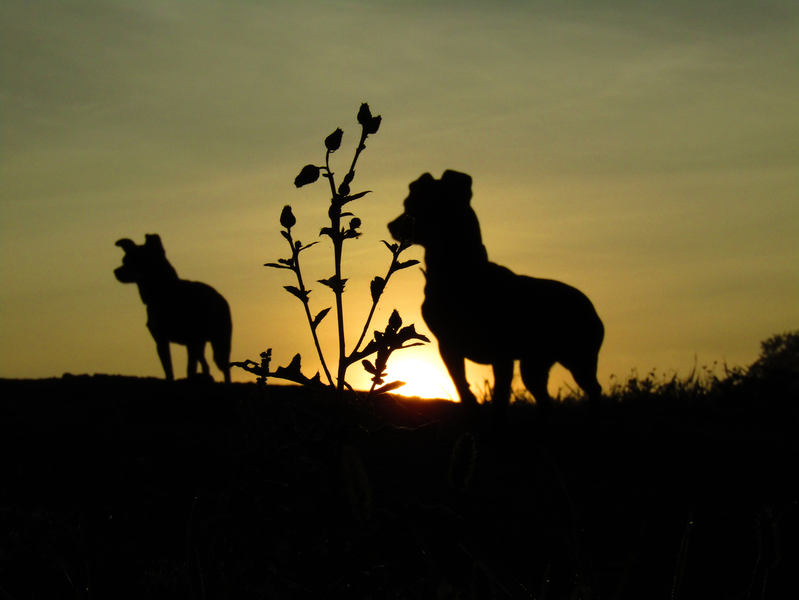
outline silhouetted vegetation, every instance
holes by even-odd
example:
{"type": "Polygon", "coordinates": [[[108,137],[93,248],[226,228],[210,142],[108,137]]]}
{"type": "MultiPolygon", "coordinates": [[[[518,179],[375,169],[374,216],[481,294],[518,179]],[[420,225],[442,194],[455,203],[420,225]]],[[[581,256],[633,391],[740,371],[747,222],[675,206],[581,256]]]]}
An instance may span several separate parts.
{"type": "Polygon", "coordinates": [[[301,372],[301,354],[296,354],[288,366],[270,370],[271,348],[262,354],[259,362],[248,360],[231,364],[257,375],[262,385],[268,377],[284,379],[315,388],[335,390],[340,398],[346,388],[355,393],[346,380],[347,368],[360,360],[364,368],[372,377],[372,385],[367,395],[368,400],[401,387],[405,382],[385,382],[387,362],[394,351],[418,345],[430,340],[415,331],[414,324],[402,328],[402,320],[398,312],[394,310],[383,332],[374,331],[372,339],[362,348],[378,303],[392,274],[419,263],[415,260],[399,261],[400,254],[411,245],[409,240],[401,240],[393,244],[382,241],[391,253],[392,259],[385,277],[375,276],[370,285],[372,305],[360,335],[352,350],[348,352],[343,307],[343,295],[347,281],[342,275],[343,242],[360,237],[361,220],[350,212],[343,212],[344,206],[370,193],[369,191],[351,193],[351,185],[355,178],[355,168],[368,136],[377,133],[382,120],[380,116],[372,116],[368,104],[362,103],[356,119],[361,126],[361,136],[349,168],[338,186],[330,164],[330,156],[340,149],[344,133],[339,127],[325,139],[326,154],[324,166],[305,165],[294,180],[297,188],[319,181],[320,176],[328,180],[331,196],[328,214],[330,225],[322,228],[320,234],[329,237],[333,243],[334,261],[334,275],[317,281],[334,292],[338,340],[338,366],[334,377],[330,370],[317,334],[317,329],[332,307],[324,308],[313,317],[309,304],[310,289],[306,288],[300,264],[300,254],[318,242],[305,245],[292,237],[292,228],[297,224],[290,205],[285,206],[280,214],[281,234],[289,244],[290,256],[264,266],[288,270],[294,274],[298,284],[283,286],[286,290],[302,302],[306,317],[326,380],[322,382],[318,371],[311,379],[301,372]],[[375,354],[377,358],[373,364],[368,358],[375,354]],[[344,226],[341,222],[348,218],[349,222],[344,226]]]}
{"type": "Polygon", "coordinates": [[[187,380],[175,382],[96,375],[34,381],[0,380],[0,433],[7,462],[0,499],[0,584],[5,597],[266,598],[787,598],[799,595],[799,534],[798,331],[767,339],[760,358],[748,368],[699,368],[684,377],[652,373],[616,381],[603,398],[600,419],[586,428],[581,393],[569,394],[557,401],[547,427],[532,436],[535,408],[522,398],[511,405],[505,445],[489,443],[484,425],[466,434],[455,403],[382,396],[373,403],[332,401],[330,395],[310,388],[270,386],[268,398],[253,384],[210,386],[187,380]]]}
{"type": "MultiPolygon", "coordinates": [[[[587,426],[582,392],[570,392],[556,402],[544,428],[526,391],[509,406],[501,440],[484,416],[492,403],[507,406],[510,384],[507,361],[496,372],[498,385],[468,412],[453,402],[401,398],[390,393],[401,384],[384,382],[391,352],[427,340],[393,312],[384,330],[362,347],[377,304],[392,273],[417,263],[398,259],[410,243],[403,218],[392,229],[398,244],[385,243],[393,257],[386,274],[371,281],[372,307],[357,343],[346,349],[341,262],[344,241],[359,236],[360,220],[342,208],[368,192],[350,193],[358,157],[382,121],[363,104],[357,117],[363,131],[350,168],[337,186],[329,157],[341,147],[341,129],[327,136],[325,166],[306,165],[294,181],[298,187],[326,178],[331,188],[330,225],[321,231],[333,241],[335,273],[319,282],[334,292],[339,351],[336,373],[329,370],[316,330],[333,307],[312,313],[299,257],[308,247],[292,237],[296,219],[287,205],[279,217],[291,256],[265,266],[292,271],[297,283],[284,288],[301,301],[325,376],[305,377],[297,354],[288,366],[270,370],[271,350],[237,365],[259,376],[257,384],[208,385],[201,377],[175,381],[96,375],[44,380],[0,380],[0,450],[5,458],[0,499],[0,594],[7,598],[219,598],[405,598],[436,599],[743,598],[760,600],[799,596],[799,437],[799,330],[763,341],[761,357],[749,367],[699,367],[686,376],[649,374],[615,381],[603,397],[593,374],[603,327],[586,297],[558,282],[531,283],[493,264],[489,294],[507,294],[516,288],[557,291],[531,315],[558,314],[586,336],[584,368],[571,368],[579,385],[594,399],[593,421],[587,426]],[[365,402],[346,383],[347,368],[360,360],[374,382],[365,402]],[[266,386],[269,377],[299,382],[304,386],[266,386]]],[[[179,283],[156,235],[147,237],[159,274],[142,280],[137,255],[143,248],[126,239],[117,243],[127,251],[119,281],[138,282],[168,379],[172,367],[162,351],[169,341],[187,342],[163,331],[190,303],[211,299],[224,338],[214,360],[229,350],[229,318],[223,298],[204,285],[195,283],[163,312],[150,284],[179,283]]],[[[472,255],[487,264],[475,215],[460,215],[478,231],[463,246],[458,228],[446,252],[472,255]]],[[[490,316],[505,308],[491,295],[473,305],[461,297],[455,324],[468,321],[470,309],[490,316]]],[[[532,332],[505,328],[499,335],[500,346],[528,340],[532,332]]],[[[480,346],[491,337],[458,334],[446,326],[443,338],[480,346]]],[[[188,368],[192,376],[204,342],[215,338],[196,334],[188,368]]],[[[581,361],[564,354],[552,358],[573,367],[581,361]]],[[[525,382],[540,399],[549,396],[531,384],[522,367],[525,382]]],[[[455,173],[462,200],[465,175],[455,173]]],[[[189,319],[188,329],[197,334],[197,319],[189,319]]]]}

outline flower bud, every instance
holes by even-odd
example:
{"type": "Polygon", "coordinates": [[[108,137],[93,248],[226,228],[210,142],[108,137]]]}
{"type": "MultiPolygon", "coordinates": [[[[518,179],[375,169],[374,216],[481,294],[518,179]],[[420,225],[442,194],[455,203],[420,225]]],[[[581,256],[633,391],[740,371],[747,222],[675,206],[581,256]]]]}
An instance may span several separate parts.
{"type": "Polygon", "coordinates": [[[381,122],[381,116],[377,116],[371,118],[365,128],[367,134],[375,134],[378,130],[380,126],[381,122]]]}
{"type": "Polygon", "coordinates": [[[295,179],[294,184],[298,188],[317,181],[319,177],[320,167],[312,165],[306,165],[295,179]]]}
{"type": "Polygon", "coordinates": [[[368,125],[372,118],[371,112],[369,108],[368,103],[362,103],[357,116],[358,123],[364,126],[368,125]]]}
{"type": "Polygon", "coordinates": [[[325,146],[330,152],[334,152],[339,149],[342,141],[343,131],[338,127],[334,132],[329,135],[325,140],[325,146]]]}
{"type": "Polygon", "coordinates": [[[296,219],[292,212],[291,206],[285,205],[280,216],[280,225],[287,229],[291,229],[296,223],[296,219]]]}
{"type": "Polygon", "coordinates": [[[386,331],[391,331],[395,332],[399,329],[402,324],[402,320],[396,308],[392,313],[389,319],[388,324],[386,331]]]}

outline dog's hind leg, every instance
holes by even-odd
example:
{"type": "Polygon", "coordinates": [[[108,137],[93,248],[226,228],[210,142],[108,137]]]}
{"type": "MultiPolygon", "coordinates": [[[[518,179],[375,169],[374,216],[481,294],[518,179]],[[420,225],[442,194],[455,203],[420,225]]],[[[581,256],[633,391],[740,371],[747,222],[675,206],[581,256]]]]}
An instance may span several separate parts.
{"type": "Polygon", "coordinates": [[[544,360],[537,358],[529,358],[520,360],[520,368],[522,379],[526,388],[533,396],[536,402],[538,408],[539,416],[542,421],[548,418],[552,410],[552,400],[548,392],[548,383],[549,373],[554,361],[544,360]]]}
{"type": "Polygon", "coordinates": [[[506,424],[508,409],[510,401],[514,362],[512,360],[493,363],[494,385],[492,393],[493,415],[493,421],[492,426],[494,434],[498,436],[504,433],[506,424]]]}
{"type": "Polygon", "coordinates": [[[174,381],[174,375],[172,365],[169,340],[163,339],[161,340],[156,340],[157,352],[163,368],[165,372],[165,377],[167,381],[174,381]]]}
{"type": "Polygon", "coordinates": [[[574,365],[565,365],[569,370],[578,386],[585,392],[588,397],[589,407],[589,419],[595,419],[598,415],[599,406],[601,399],[602,389],[596,375],[597,369],[597,359],[589,359],[574,365]]]}

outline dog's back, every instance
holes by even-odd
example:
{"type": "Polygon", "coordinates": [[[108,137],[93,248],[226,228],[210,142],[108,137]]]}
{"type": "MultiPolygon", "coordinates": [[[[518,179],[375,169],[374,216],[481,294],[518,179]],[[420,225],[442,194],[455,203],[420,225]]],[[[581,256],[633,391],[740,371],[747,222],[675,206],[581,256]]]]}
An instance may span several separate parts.
{"type": "Polygon", "coordinates": [[[152,296],[147,306],[148,318],[148,327],[154,336],[164,337],[173,343],[185,345],[208,342],[213,345],[222,344],[226,349],[229,357],[232,324],[228,302],[213,287],[201,282],[178,279],[152,296]]]}
{"type": "Polygon", "coordinates": [[[488,261],[472,265],[467,269],[453,269],[446,277],[438,278],[428,275],[422,311],[425,322],[437,338],[444,338],[463,348],[466,358],[482,364],[493,364],[497,358],[521,359],[525,354],[553,355],[556,362],[563,362],[558,357],[568,357],[578,349],[588,349],[597,353],[604,337],[604,328],[590,300],[576,288],[558,281],[521,276],[502,266],[488,261]]]}
{"type": "Polygon", "coordinates": [[[168,379],[173,379],[168,347],[169,342],[185,345],[189,353],[189,377],[195,373],[197,362],[201,364],[204,374],[209,373],[203,350],[206,343],[211,343],[215,363],[224,375],[225,381],[229,383],[229,363],[232,329],[232,321],[228,303],[215,289],[204,283],[179,279],[175,270],[167,259],[159,236],[148,234],[144,245],[137,245],[129,239],[118,240],[117,245],[126,250],[122,266],[115,270],[116,279],[124,283],[137,283],[142,301],[147,307],[148,320],[147,326],[157,344],[159,354],[168,379]]]}

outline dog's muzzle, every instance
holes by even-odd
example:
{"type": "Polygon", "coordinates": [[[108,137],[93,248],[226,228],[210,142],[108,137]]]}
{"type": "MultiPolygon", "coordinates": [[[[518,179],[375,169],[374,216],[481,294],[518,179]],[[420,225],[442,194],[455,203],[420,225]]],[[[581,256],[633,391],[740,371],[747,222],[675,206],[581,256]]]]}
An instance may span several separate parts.
{"type": "Polygon", "coordinates": [[[130,271],[124,266],[114,269],[114,273],[118,281],[125,283],[136,283],[135,279],[130,271]]]}
{"type": "Polygon", "coordinates": [[[394,240],[400,242],[409,240],[413,243],[414,225],[415,219],[407,214],[402,214],[395,220],[388,224],[388,228],[394,240]]]}

